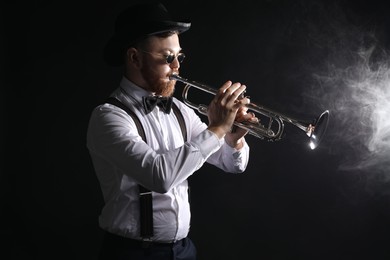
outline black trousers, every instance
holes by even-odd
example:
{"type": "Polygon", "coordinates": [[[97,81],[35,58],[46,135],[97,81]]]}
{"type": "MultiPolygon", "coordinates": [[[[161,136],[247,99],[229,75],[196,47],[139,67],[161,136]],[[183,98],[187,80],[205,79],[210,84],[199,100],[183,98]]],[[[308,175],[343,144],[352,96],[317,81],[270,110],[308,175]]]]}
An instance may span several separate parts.
{"type": "Polygon", "coordinates": [[[176,242],[168,244],[162,243],[152,243],[146,247],[139,241],[123,237],[106,232],[103,239],[99,256],[99,260],[152,260],[156,259],[161,260],[196,260],[196,249],[193,243],[188,237],[176,242]]]}

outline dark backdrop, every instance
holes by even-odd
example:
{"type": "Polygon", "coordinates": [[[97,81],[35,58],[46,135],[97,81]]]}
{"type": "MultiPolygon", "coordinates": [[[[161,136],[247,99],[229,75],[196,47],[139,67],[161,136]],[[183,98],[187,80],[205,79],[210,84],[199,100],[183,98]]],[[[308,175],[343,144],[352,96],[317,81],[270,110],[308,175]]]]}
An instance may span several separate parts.
{"type": "MultiPolygon", "coordinates": [[[[390,255],[389,242],[390,221],[389,175],[390,141],[388,64],[389,32],[389,9],[384,1],[294,1],[272,0],[242,1],[164,1],[170,11],[192,21],[192,28],[181,36],[181,44],[188,57],[180,70],[183,76],[218,87],[228,79],[245,83],[252,101],[306,121],[314,118],[327,108],[331,113],[329,128],[319,149],[309,150],[304,132],[286,123],[286,136],[278,142],[266,142],[252,136],[247,138],[251,148],[250,162],[247,171],[240,175],[231,175],[207,165],[189,178],[192,191],[192,223],[190,236],[197,246],[200,259],[388,259],[390,255]]],[[[106,98],[119,82],[122,70],[106,66],[101,59],[102,48],[111,34],[115,15],[133,1],[42,1],[15,2],[2,6],[3,87],[1,93],[2,109],[2,200],[2,254],[12,254],[7,259],[96,259],[102,234],[98,227],[98,215],[103,204],[100,189],[85,145],[86,129],[91,110],[106,98]]],[[[180,88],[175,94],[180,98],[180,88]]]]}

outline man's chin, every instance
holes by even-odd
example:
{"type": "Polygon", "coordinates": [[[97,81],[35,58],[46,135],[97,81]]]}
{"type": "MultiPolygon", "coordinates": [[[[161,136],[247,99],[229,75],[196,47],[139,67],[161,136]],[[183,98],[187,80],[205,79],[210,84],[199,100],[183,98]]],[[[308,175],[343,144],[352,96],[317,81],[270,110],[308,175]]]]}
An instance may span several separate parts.
{"type": "Polygon", "coordinates": [[[175,85],[176,81],[170,80],[169,81],[160,85],[161,86],[160,91],[159,90],[161,96],[169,97],[173,95],[175,89],[175,85]]]}
{"type": "Polygon", "coordinates": [[[171,97],[173,94],[175,89],[174,88],[172,89],[166,89],[162,94],[161,92],[161,96],[167,97],[171,97]]]}

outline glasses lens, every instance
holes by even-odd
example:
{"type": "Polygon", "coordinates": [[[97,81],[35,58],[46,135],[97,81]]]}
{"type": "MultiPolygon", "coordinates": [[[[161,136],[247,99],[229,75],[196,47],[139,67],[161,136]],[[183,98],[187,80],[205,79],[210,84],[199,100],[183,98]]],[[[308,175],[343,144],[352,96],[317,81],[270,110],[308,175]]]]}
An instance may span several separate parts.
{"type": "Polygon", "coordinates": [[[175,57],[175,55],[174,54],[170,54],[166,56],[166,62],[170,64],[171,63],[174,61],[175,57]]]}
{"type": "Polygon", "coordinates": [[[181,63],[182,63],[185,57],[185,54],[183,53],[179,53],[177,56],[177,58],[180,64],[181,63]]]}

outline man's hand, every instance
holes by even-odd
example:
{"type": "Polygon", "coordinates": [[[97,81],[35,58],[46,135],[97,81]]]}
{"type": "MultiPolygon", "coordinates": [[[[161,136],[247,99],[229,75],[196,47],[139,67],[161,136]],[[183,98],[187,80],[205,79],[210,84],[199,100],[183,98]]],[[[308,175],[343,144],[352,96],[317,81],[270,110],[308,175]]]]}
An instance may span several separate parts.
{"type": "Polygon", "coordinates": [[[214,98],[211,102],[208,107],[208,114],[209,124],[208,129],[216,134],[219,138],[223,138],[227,134],[229,133],[228,142],[233,145],[238,142],[240,138],[246,134],[245,130],[241,129],[236,133],[230,133],[234,122],[236,119],[239,120],[249,119],[253,118],[253,114],[245,112],[248,110],[244,106],[250,103],[249,99],[245,97],[240,99],[242,93],[246,90],[246,86],[239,83],[232,83],[231,81],[227,81],[218,91],[214,98]]]}
{"type": "MultiPolygon", "coordinates": [[[[225,139],[228,145],[238,150],[242,148],[244,144],[243,139],[243,138],[248,132],[248,131],[239,127],[235,126],[233,126],[232,131],[226,134],[225,139]]],[[[255,116],[255,114],[251,112],[247,113],[248,108],[246,107],[242,107],[238,110],[235,121],[238,122],[242,122],[246,121],[254,124],[259,123],[259,119],[255,116]]]]}

